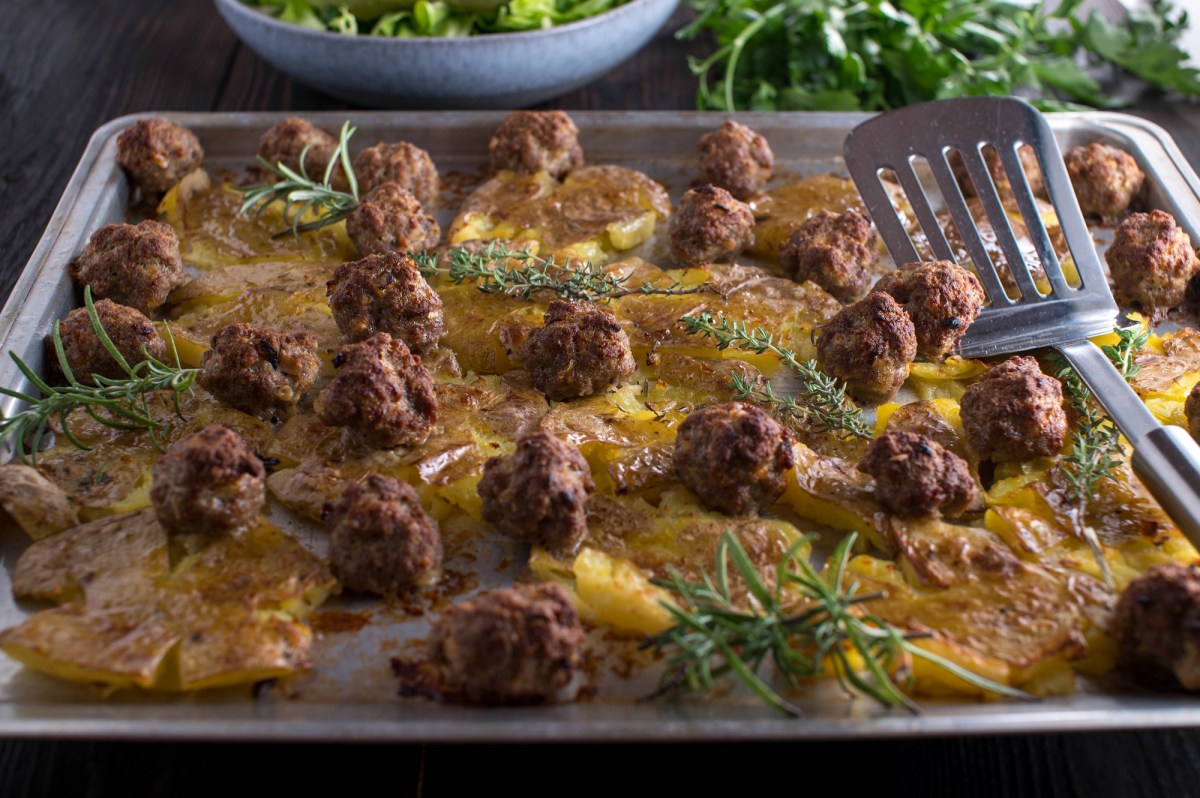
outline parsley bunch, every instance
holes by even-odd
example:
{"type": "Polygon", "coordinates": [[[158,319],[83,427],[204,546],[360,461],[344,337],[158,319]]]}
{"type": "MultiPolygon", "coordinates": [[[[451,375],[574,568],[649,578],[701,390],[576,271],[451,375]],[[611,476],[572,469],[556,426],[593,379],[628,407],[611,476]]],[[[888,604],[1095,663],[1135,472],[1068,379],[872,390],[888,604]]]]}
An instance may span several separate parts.
{"type": "Polygon", "coordinates": [[[1107,63],[1158,88],[1200,97],[1200,71],[1184,66],[1188,56],[1177,44],[1187,25],[1187,13],[1175,10],[1169,0],[1154,0],[1116,24],[1096,12],[1080,19],[1080,0],[924,0],[690,0],[698,17],[676,35],[687,40],[711,30],[718,49],[706,59],[691,59],[691,70],[700,77],[698,108],[722,110],[881,110],[946,97],[1017,94],[1029,97],[1045,109],[1059,109],[1077,104],[1110,108],[1121,103],[1106,94],[1089,69],[1107,63]]]}

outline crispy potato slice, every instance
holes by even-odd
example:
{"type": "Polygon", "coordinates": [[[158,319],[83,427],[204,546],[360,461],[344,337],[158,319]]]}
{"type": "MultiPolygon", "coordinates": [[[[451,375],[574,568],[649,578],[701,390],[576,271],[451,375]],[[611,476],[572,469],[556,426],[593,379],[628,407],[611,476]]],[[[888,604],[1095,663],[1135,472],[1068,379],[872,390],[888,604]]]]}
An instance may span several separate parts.
{"type": "Polygon", "coordinates": [[[290,674],[307,667],[311,632],[302,621],[336,585],[326,566],[265,521],[239,537],[170,542],[150,509],[88,523],[35,543],[19,558],[12,577],[16,597],[59,601],[59,607],[37,613],[0,634],[0,648],[29,667],[66,680],[103,684],[111,688],[136,687],[153,690],[184,691],[244,683],[290,674]],[[197,547],[172,564],[169,547],[178,544],[197,547]]]}
{"type": "Polygon", "coordinates": [[[264,209],[258,216],[240,214],[240,208],[245,197],[228,184],[216,184],[200,169],[188,176],[165,195],[158,208],[162,218],[174,228],[180,240],[182,261],[203,270],[241,263],[255,263],[286,260],[339,262],[354,259],[356,253],[346,234],[343,222],[297,237],[287,235],[276,238],[274,234],[291,227],[283,217],[282,202],[264,209]]]}
{"type": "Polygon", "coordinates": [[[0,508],[12,518],[21,529],[33,539],[37,540],[76,525],[79,521],[66,493],[32,467],[18,463],[8,463],[0,467],[0,508]]]}
{"type": "Polygon", "coordinates": [[[558,254],[599,264],[611,260],[617,253],[634,247],[652,236],[657,223],[666,219],[672,211],[666,189],[640,172],[619,165],[584,166],[573,171],[560,183],[545,173],[526,175],[502,171],[474,191],[463,204],[448,233],[448,240],[453,243],[482,239],[507,239],[517,242],[537,241],[543,254],[558,254]]]}
{"type": "Polygon", "coordinates": [[[750,249],[751,254],[773,261],[777,259],[792,232],[801,226],[806,219],[823,209],[838,213],[853,210],[865,213],[865,207],[852,182],[848,179],[826,174],[810,177],[782,185],[755,199],[753,208],[756,220],[754,245],[750,249]]]}

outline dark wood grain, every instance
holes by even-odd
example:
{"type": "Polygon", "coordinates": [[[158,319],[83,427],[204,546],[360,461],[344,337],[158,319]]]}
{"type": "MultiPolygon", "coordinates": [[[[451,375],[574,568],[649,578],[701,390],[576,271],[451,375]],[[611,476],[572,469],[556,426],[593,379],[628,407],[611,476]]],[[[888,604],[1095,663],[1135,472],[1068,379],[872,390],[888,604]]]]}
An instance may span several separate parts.
{"type": "MultiPolygon", "coordinates": [[[[389,796],[483,793],[562,794],[574,783],[639,794],[836,790],[854,794],[946,796],[1183,795],[1200,794],[1200,729],[1124,733],[769,745],[594,747],[371,746],[337,747],[0,740],[0,796],[313,795],[323,784],[337,784],[335,794],[383,790],[389,796]]],[[[307,110],[344,108],[346,104],[289,81],[239,45],[205,0],[6,0],[0,7],[0,243],[0,300],[5,296],[32,251],[92,130],[112,117],[143,110],[307,110]]],[[[546,105],[574,109],[687,109],[693,107],[695,86],[684,57],[695,48],[672,37],[687,12],[680,12],[646,50],[599,82],[546,105]]],[[[1167,128],[1194,165],[1200,165],[1200,107],[1148,98],[1135,110],[1167,128]]]]}

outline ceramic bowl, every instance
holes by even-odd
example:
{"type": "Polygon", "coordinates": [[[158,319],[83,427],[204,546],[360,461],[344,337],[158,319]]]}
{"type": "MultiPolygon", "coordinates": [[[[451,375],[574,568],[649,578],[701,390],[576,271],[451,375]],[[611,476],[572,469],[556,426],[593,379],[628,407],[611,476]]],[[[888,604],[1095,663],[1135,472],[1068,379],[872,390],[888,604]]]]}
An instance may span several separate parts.
{"type": "Polygon", "coordinates": [[[318,90],[356,104],[385,108],[514,108],[537,104],[589,83],[625,61],[646,44],[671,15],[680,0],[633,0],[598,16],[547,29],[456,38],[393,38],[345,35],[311,30],[285,23],[234,0],[215,0],[216,8],[238,37],[256,54],[289,76],[318,90]]]}

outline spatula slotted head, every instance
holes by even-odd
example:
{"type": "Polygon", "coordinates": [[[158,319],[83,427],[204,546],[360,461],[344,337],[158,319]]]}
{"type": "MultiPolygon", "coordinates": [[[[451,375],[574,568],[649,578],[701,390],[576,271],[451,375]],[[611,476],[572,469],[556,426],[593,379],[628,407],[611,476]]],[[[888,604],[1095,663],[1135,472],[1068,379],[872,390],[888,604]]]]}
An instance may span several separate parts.
{"type": "Polygon", "coordinates": [[[896,265],[922,261],[903,211],[898,208],[884,181],[889,178],[899,185],[934,259],[960,261],[937,214],[947,213],[962,242],[963,264],[977,273],[988,297],[988,305],[962,340],[960,350],[964,356],[979,357],[1015,352],[1073,341],[1111,331],[1118,311],[1076,199],[1057,144],[1047,121],[1036,109],[1019,99],[990,97],[936,101],[885,113],[857,126],[844,143],[845,163],[896,265]],[[1067,280],[1020,158],[1020,149],[1027,145],[1035,154],[1079,279],[1067,280]],[[962,174],[968,177],[995,242],[991,255],[963,190],[962,174]],[[997,185],[998,167],[987,164],[989,153],[1002,170],[1008,185],[997,185]],[[1018,236],[1013,219],[1022,222],[1028,237],[1018,236]],[[917,168],[928,168],[924,180],[917,168]]]}

